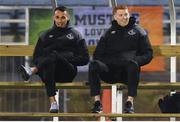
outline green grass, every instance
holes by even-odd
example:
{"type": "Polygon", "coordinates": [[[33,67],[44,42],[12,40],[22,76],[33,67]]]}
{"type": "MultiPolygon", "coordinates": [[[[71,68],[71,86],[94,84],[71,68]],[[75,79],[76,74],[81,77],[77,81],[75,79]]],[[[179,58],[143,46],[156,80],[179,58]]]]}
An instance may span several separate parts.
{"type": "MultiPolygon", "coordinates": [[[[35,45],[38,39],[40,33],[45,30],[50,29],[48,28],[52,27],[53,23],[53,14],[51,9],[31,9],[30,12],[30,25],[29,44],[31,45],[35,45]]],[[[68,10],[71,16],[70,17],[71,23],[74,23],[74,17],[71,15],[73,15],[73,11],[74,10],[70,9],[68,10]]]]}
{"type": "Polygon", "coordinates": [[[39,35],[42,31],[46,30],[52,26],[52,11],[50,10],[35,9],[31,9],[33,10],[30,10],[30,28],[29,41],[30,45],[35,45],[38,39],[39,35]]]}

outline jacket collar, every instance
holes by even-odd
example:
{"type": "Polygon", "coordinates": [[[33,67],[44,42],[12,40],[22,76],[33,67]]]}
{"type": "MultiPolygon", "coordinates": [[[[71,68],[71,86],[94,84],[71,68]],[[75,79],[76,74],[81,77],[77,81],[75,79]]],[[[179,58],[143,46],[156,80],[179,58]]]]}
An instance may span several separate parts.
{"type": "Polygon", "coordinates": [[[129,28],[135,25],[136,23],[136,18],[134,17],[130,17],[128,25],[127,25],[124,27],[120,26],[115,19],[114,21],[113,19],[112,24],[112,28],[119,29],[124,29],[129,28]]]}

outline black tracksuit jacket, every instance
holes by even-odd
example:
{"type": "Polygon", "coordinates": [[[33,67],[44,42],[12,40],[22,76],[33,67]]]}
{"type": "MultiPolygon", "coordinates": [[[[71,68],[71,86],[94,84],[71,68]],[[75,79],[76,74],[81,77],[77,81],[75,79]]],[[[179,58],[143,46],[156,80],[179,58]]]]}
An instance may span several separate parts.
{"type": "Polygon", "coordinates": [[[89,59],[88,51],[85,40],[84,40],[79,32],[74,29],[68,24],[66,28],[60,28],[55,26],[55,25],[50,29],[42,33],[39,38],[34,51],[33,58],[33,62],[36,66],[43,57],[48,55],[48,53],[55,52],[57,53],[66,59],[67,61],[75,66],[80,66],[85,65],[88,63],[89,59]]]}
{"type": "Polygon", "coordinates": [[[122,61],[132,60],[137,62],[139,66],[145,65],[151,61],[153,57],[153,51],[150,43],[148,37],[147,32],[141,28],[136,24],[135,23],[135,18],[131,17],[130,16],[130,20],[127,26],[123,27],[119,26],[117,22],[115,21],[116,20],[112,21],[112,25],[104,34],[99,41],[95,51],[93,57],[95,60],[99,60],[107,64],[111,65],[111,64],[115,65],[119,65],[122,61]]]}

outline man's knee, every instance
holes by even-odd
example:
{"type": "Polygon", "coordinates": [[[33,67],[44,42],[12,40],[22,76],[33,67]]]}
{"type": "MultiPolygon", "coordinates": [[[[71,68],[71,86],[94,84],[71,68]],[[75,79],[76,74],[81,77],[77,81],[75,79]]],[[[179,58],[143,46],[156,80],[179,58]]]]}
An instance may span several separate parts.
{"type": "Polygon", "coordinates": [[[108,68],[107,65],[102,62],[98,60],[93,60],[95,61],[91,61],[89,65],[89,71],[102,72],[108,72],[108,68]]]}
{"type": "Polygon", "coordinates": [[[139,73],[140,69],[140,68],[137,62],[135,61],[129,61],[127,67],[128,71],[138,71],[139,73]]]}

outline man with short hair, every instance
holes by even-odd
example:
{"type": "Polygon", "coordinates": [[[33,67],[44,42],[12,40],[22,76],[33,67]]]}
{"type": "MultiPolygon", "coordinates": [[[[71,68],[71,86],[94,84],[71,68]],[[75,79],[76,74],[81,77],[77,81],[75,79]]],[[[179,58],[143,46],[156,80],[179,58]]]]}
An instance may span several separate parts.
{"type": "Polygon", "coordinates": [[[112,25],[102,36],[99,41],[95,51],[93,55],[93,60],[89,66],[89,79],[91,96],[93,96],[95,101],[94,106],[92,110],[93,113],[98,113],[102,112],[102,105],[100,101],[100,94],[101,86],[100,79],[108,83],[114,83],[121,82],[127,84],[128,90],[128,95],[127,99],[125,103],[125,110],[124,108],[125,113],[134,113],[133,100],[137,93],[137,89],[139,81],[140,73],[140,67],[147,64],[151,61],[153,57],[153,53],[151,45],[149,41],[147,32],[135,23],[137,22],[134,17],[130,17],[130,14],[127,7],[123,5],[119,5],[113,8],[113,14],[114,20],[112,21],[112,25]]]}
{"type": "Polygon", "coordinates": [[[28,80],[33,74],[38,74],[41,78],[45,85],[47,93],[48,96],[51,104],[50,111],[52,113],[57,113],[59,109],[58,104],[56,101],[55,97],[56,93],[55,83],[58,82],[70,82],[73,80],[77,73],[77,66],[81,66],[86,65],[89,61],[89,57],[87,48],[85,40],[82,37],[80,33],[70,26],[69,22],[70,20],[70,16],[68,12],[66,7],[62,6],[55,8],[54,13],[53,19],[54,21],[54,26],[41,34],[35,48],[33,56],[33,62],[35,66],[33,67],[25,67],[22,65],[20,69],[21,69],[22,75],[24,79],[24,80],[28,80]]]}

